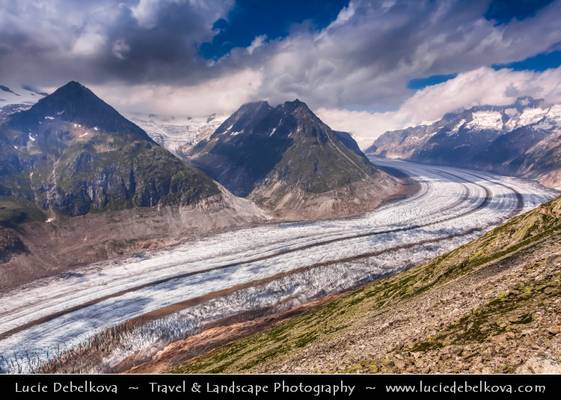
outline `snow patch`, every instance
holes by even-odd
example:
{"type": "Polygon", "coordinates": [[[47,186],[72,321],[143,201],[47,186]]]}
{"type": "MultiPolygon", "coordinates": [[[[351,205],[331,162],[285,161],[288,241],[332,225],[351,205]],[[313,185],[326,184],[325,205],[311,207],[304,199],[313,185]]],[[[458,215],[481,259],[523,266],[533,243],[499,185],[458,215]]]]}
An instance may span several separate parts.
{"type": "Polygon", "coordinates": [[[508,108],[504,110],[504,112],[507,116],[512,117],[516,115],[518,115],[518,110],[514,108],[508,108]]]}
{"type": "Polygon", "coordinates": [[[472,114],[472,120],[466,126],[467,128],[474,129],[485,130],[489,129],[496,130],[502,130],[503,126],[502,115],[500,112],[490,111],[477,111],[472,114]]]}
{"type": "Polygon", "coordinates": [[[450,134],[454,134],[458,132],[464,125],[466,122],[466,120],[465,119],[461,119],[452,129],[450,132],[450,134]]]}

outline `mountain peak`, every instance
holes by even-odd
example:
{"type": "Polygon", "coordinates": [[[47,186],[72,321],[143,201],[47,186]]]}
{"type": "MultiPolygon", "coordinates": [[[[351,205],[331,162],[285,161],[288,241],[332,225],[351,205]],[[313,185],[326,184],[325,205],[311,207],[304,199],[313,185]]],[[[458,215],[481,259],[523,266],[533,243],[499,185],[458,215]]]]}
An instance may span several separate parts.
{"type": "Polygon", "coordinates": [[[75,81],[71,81],[55,90],[53,93],[46,97],[46,99],[50,99],[51,102],[53,98],[57,98],[61,97],[68,101],[75,100],[79,96],[89,97],[90,101],[103,101],[95,95],[90,89],[83,85],[79,82],[75,81]]]}
{"type": "Polygon", "coordinates": [[[70,81],[39,101],[28,110],[13,115],[9,121],[10,125],[22,129],[31,129],[47,120],[56,120],[81,124],[90,127],[97,127],[108,132],[117,133],[130,133],[142,139],[152,141],[142,129],[124,117],[112,107],[97,96],[87,87],[76,81],[70,81]]]}
{"type": "Polygon", "coordinates": [[[304,109],[309,110],[311,111],[307,105],[307,104],[303,102],[298,99],[297,99],[290,101],[286,101],[282,106],[291,110],[294,110],[300,108],[304,109]]]}
{"type": "Polygon", "coordinates": [[[86,89],[86,87],[79,82],[77,81],[69,81],[64,85],[59,88],[59,89],[66,88],[71,88],[73,87],[78,88],[82,88],[86,89]]]}

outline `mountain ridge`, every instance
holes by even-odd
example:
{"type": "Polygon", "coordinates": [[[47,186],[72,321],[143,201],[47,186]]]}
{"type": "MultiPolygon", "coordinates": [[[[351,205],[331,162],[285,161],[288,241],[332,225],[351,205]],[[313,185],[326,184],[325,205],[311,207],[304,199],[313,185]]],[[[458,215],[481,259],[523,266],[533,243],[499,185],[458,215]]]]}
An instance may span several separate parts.
{"type": "Polygon", "coordinates": [[[561,105],[556,104],[548,105],[542,100],[537,100],[530,97],[520,97],[512,104],[501,106],[486,105],[478,106],[447,114],[439,120],[427,125],[420,125],[400,130],[385,132],[365,152],[384,157],[406,159],[422,162],[480,169],[507,175],[514,175],[534,179],[552,187],[561,188],[561,147],[559,143],[561,136],[561,105]]]}
{"type": "Polygon", "coordinates": [[[42,99],[28,110],[11,114],[1,126],[0,140],[4,143],[3,157],[0,161],[5,172],[0,183],[0,193],[36,203],[39,208],[45,211],[51,210],[69,215],[81,215],[93,210],[114,209],[138,206],[154,206],[158,204],[189,204],[210,195],[219,195],[219,190],[211,180],[199,171],[187,165],[155,143],[140,127],[129,121],[87,88],[76,82],[70,82],[42,99]]]}
{"type": "Polygon", "coordinates": [[[11,286],[76,266],[165,246],[190,238],[265,220],[267,216],[258,207],[232,195],[205,174],[160,146],[135,124],[128,120],[84,86],[76,82],[70,82],[28,109],[8,114],[0,124],[0,259],[0,288],[11,286]]]}
{"type": "Polygon", "coordinates": [[[272,107],[266,100],[244,104],[218,127],[210,137],[196,145],[189,154],[189,160],[237,195],[249,198],[280,216],[291,210],[294,217],[309,215],[342,215],[353,212],[350,205],[349,210],[343,210],[343,199],[348,200],[348,204],[358,203],[357,212],[373,208],[386,198],[402,190],[398,181],[376,168],[360,150],[349,134],[333,131],[314,114],[306,104],[297,99],[272,107]],[[314,207],[318,213],[311,212],[314,207]],[[365,191],[364,195],[356,194],[365,191]]]}

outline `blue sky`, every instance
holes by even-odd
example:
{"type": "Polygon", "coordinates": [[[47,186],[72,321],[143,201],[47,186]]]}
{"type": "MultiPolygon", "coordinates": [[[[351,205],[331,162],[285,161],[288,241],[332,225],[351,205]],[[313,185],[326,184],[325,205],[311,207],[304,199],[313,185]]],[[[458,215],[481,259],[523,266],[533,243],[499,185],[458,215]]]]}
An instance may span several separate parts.
{"type": "MultiPolygon", "coordinates": [[[[540,10],[544,7],[550,4],[554,0],[495,0],[491,1],[484,15],[485,18],[492,21],[497,25],[507,24],[513,20],[522,20],[533,17],[540,10]]],[[[547,51],[525,59],[503,64],[494,64],[492,68],[510,68],[519,71],[527,70],[532,71],[543,71],[550,68],[558,68],[561,64],[561,51],[547,51]]],[[[456,77],[457,73],[451,73],[447,74],[435,75],[412,79],[406,84],[410,89],[417,90],[433,85],[445,82],[456,77]]]]}
{"type": "MultiPolygon", "coordinates": [[[[561,66],[561,50],[554,50],[552,51],[543,52],[525,59],[503,64],[494,64],[491,66],[495,69],[510,69],[516,71],[528,71],[541,72],[561,66]]],[[[450,74],[434,75],[426,77],[412,79],[407,83],[407,87],[413,90],[419,90],[432,85],[443,83],[456,77],[458,73],[452,73],[450,74]]]]}
{"type": "Polygon", "coordinates": [[[299,25],[305,24],[308,29],[318,30],[322,29],[334,21],[341,9],[348,5],[348,0],[292,0],[274,1],[252,0],[238,0],[225,17],[221,18],[214,22],[213,26],[218,32],[210,42],[203,43],[200,47],[200,52],[204,57],[214,59],[222,57],[235,47],[248,47],[257,36],[264,35],[270,40],[281,38],[288,36],[292,30],[297,29],[299,25]]]}

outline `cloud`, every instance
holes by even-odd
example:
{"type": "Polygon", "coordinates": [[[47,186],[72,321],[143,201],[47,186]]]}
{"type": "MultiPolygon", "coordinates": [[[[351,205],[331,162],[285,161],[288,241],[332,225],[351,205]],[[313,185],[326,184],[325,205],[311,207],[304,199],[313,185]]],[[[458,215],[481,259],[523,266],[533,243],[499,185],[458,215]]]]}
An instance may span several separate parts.
{"type": "Polygon", "coordinates": [[[130,51],[130,47],[127,42],[123,39],[118,39],[113,43],[112,52],[113,55],[120,60],[124,60],[127,56],[130,51]]]}
{"type": "MultiPolygon", "coordinates": [[[[451,2],[418,1],[414,2],[366,1],[355,0],[340,12],[336,20],[321,32],[298,32],[283,40],[271,41],[255,55],[254,60],[263,70],[264,82],[259,94],[275,103],[295,96],[315,107],[342,108],[360,110],[393,110],[415,92],[406,86],[411,79],[433,75],[465,72],[482,66],[519,60],[549,49],[561,41],[561,29],[558,22],[561,17],[561,1],[545,6],[534,17],[499,25],[483,17],[489,1],[451,2]]],[[[225,64],[237,59],[234,51],[225,64]]],[[[239,57],[247,64],[251,59],[239,57]]]]}
{"type": "Polygon", "coordinates": [[[260,35],[256,37],[246,49],[246,50],[250,55],[254,53],[255,50],[263,46],[266,40],[266,35],[260,35]]]}
{"type": "Polygon", "coordinates": [[[191,115],[210,113],[213,103],[218,111],[231,112],[245,101],[265,99],[275,104],[295,98],[305,101],[341,129],[358,132],[362,141],[379,132],[434,118],[446,107],[460,107],[485,98],[495,101],[502,99],[493,90],[511,94],[530,89],[535,82],[525,80],[525,76],[490,70],[484,67],[494,64],[505,64],[552,49],[561,42],[561,0],[548,4],[526,18],[513,18],[499,24],[484,17],[490,0],[459,1],[434,1],[352,0],[329,25],[319,31],[313,24],[298,24],[285,36],[258,35],[248,47],[235,48],[218,60],[206,60],[199,53],[199,46],[220,35],[214,22],[230,14],[235,0],[95,0],[32,0],[22,1],[0,0],[0,75],[3,85],[13,82],[53,88],[70,80],[79,80],[105,95],[110,102],[125,109],[191,115]],[[406,86],[413,79],[444,74],[459,74],[451,81],[417,92],[406,86]],[[454,92],[452,85],[461,85],[465,90],[454,98],[444,91],[439,95],[449,99],[447,105],[430,95],[438,90],[454,92]],[[488,76],[510,82],[506,87],[496,88],[494,82],[484,80],[488,76]],[[471,76],[480,76],[468,85],[459,84],[471,76]],[[524,84],[507,79],[503,74],[522,80],[524,84]]]}
{"type": "Polygon", "coordinates": [[[214,35],[212,23],[230,8],[233,1],[209,0],[205,1],[191,0],[125,0],[118,3],[112,0],[85,1],[55,0],[48,1],[36,0],[18,1],[0,0],[0,75],[4,81],[43,85],[60,84],[72,79],[79,80],[87,84],[111,83],[115,81],[134,84],[150,82],[154,84],[175,82],[188,85],[215,78],[217,74],[197,53],[197,46],[214,35]]]}
{"type": "Polygon", "coordinates": [[[247,69],[222,77],[208,80],[203,83],[187,86],[143,83],[134,85],[123,84],[91,86],[95,93],[114,106],[120,111],[126,114],[141,113],[153,113],[170,116],[205,116],[213,113],[224,114],[229,114],[241,104],[248,102],[254,97],[257,89],[262,84],[262,76],[259,72],[247,69]],[[128,93],[124,97],[123,93],[128,93]]]}
{"type": "Polygon", "coordinates": [[[440,84],[428,87],[417,92],[403,103],[398,110],[386,112],[349,111],[344,109],[322,108],[318,110],[319,116],[334,129],[347,130],[351,132],[363,148],[370,145],[383,132],[434,121],[439,119],[446,113],[482,104],[502,105],[511,104],[518,96],[530,96],[543,99],[550,103],[561,103],[561,67],[540,72],[518,71],[507,69],[494,70],[488,67],[484,67],[460,74],[455,78],[440,84]]]}

